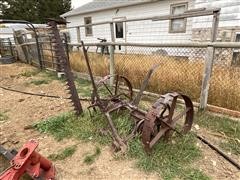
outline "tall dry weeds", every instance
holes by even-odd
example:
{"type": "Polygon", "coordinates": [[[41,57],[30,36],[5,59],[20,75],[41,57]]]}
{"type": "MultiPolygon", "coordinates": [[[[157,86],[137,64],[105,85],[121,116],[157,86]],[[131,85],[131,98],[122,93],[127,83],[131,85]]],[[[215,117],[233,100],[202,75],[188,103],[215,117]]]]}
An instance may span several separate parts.
{"type": "MultiPolygon", "coordinates": [[[[156,55],[126,54],[115,54],[115,63],[116,73],[126,76],[131,82],[134,88],[139,88],[148,70],[155,64],[160,64],[160,66],[152,76],[147,89],[149,91],[162,94],[167,92],[176,91],[181,92],[191,97],[195,101],[199,102],[204,66],[203,61],[190,61],[186,58],[182,57],[176,57],[156,55]]],[[[209,104],[217,105],[218,106],[240,111],[240,69],[236,67],[225,67],[214,65],[209,94],[209,104]]],[[[90,62],[94,75],[101,76],[109,74],[109,56],[93,53],[89,53],[90,62]]],[[[70,62],[73,69],[80,72],[88,73],[85,60],[81,52],[72,52],[70,55],[70,62]]]]}

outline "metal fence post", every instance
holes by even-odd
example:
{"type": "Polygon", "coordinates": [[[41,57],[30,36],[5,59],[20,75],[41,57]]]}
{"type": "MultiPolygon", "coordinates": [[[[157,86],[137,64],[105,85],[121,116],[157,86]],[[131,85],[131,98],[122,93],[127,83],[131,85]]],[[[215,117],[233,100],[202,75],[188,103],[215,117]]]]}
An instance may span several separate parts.
{"type": "MultiPolygon", "coordinates": [[[[115,73],[115,68],[114,53],[114,45],[110,45],[110,75],[113,76],[115,73]]],[[[113,23],[110,23],[111,39],[112,44],[114,42],[115,42],[114,34],[114,30],[113,23]]],[[[110,79],[110,86],[112,86],[114,82],[114,77],[112,77],[110,79]]]]}
{"type": "MultiPolygon", "coordinates": [[[[208,95],[210,83],[211,76],[212,72],[214,57],[215,48],[213,46],[209,46],[207,49],[207,53],[204,66],[204,71],[202,85],[201,89],[200,102],[199,109],[203,110],[207,107],[208,95]]],[[[219,19],[220,11],[218,10],[214,12],[213,19],[211,37],[211,42],[215,42],[217,38],[217,32],[219,23],[219,19]]]]}
{"type": "Polygon", "coordinates": [[[202,84],[201,91],[200,100],[200,104],[199,108],[201,109],[205,109],[207,106],[208,93],[209,89],[211,75],[212,71],[214,56],[214,48],[213,46],[209,46],[207,49],[207,53],[204,66],[204,71],[202,84]]]}
{"type": "Polygon", "coordinates": [[[11,56],[14,56],[12,44],[10,38],[8,38],[8,41],[10,50],[11,56]]]}

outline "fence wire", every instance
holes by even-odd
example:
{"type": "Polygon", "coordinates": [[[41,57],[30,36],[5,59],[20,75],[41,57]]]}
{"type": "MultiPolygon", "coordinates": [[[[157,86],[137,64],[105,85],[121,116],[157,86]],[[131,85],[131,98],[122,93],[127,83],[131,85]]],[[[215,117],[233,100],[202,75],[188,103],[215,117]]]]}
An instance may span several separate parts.
{"type": "MultiPolygon", "coordinates": [[[[94,51],[91,52],[90,50],[88,53],[90,64],[94,76],[104,76],[109,74],[109,55],[96,52],[94,49],[97,49],[97,47],[92,47],[90,48],[94,51]]],[[[87,73],[88,75],[88,70],[87,68],[85,59],[81,48],[79,51],[74,51],[70,53],[70,62],[73,69],[74,70],[83,73],[87,73]]]]}
{"type": "Polygon", "coordinates": [[[206,52],[205,48],[171,47],[152,48],[146,47],[138,47],[130,46],[126,48],[127,54],[115,54],[115,58],[116,72],[129,78],[132,83],[134,88],[139,88],[145,76],[150,68],[155,64],[159,64],[159,66],[154,73],[151,79],[147,88],[147,91],[162,94],[173,91],[177,91],[186,94],[191,97],[195,101],[199,101],[203,74],[204,59],[206,52]]]}
{"type": "MultiPolygon", "coordinates": [[[[191,97],[192,101],[199,102],[200,100],[201,89],[204,70],[204,65],[206,58],[207,48],[185,47],[148,47],[124,46],[122,53],[114,53],[115,69],[115,73],[127,77],[131,82],[134,88],[139,89],[149,69],[155,64],[159,64],[159,66],[156,70],[151,78],[148,86],[146,90],[152,92],[160,94],[175,91],[183,93],[191,97]]],[[[212,71],[212,76],[210,82],[209,98],[208,103],[214,105],[234,110],[240,110],[240,59],[239,49],[233,48],[215,48],[214,63],[212,71]]],[[[96,53],[96,45],[88,52],[92,69],[95,76],[104,76],[109,74],[109,66],[110,56],[107,54],[96,53]]],[[[81,49],[78,51],[74,51],[70,52],[70,59],[72,68],[77,71],[83,73],[88,73],[85,60],[81,49]]]]}
{"type": "Polygon", "coordinates": [[[14,45],[13,47],[14,43],[14,39],[12,38],[0,38],[0,55],[3,56],[12,56],[16,55],[16,51],[14,45]]]}
{"type": "Polygon", "coordinates": [[[232,48],[216,48],[215,50],[214,59],[214,63],[212,71],[212,76],[210,82],[210,87],[209,92],[208,103],[214,105],[227,108],[229,109],[236,110],[240,111],[240,56],[240,49],[232,48]]]}

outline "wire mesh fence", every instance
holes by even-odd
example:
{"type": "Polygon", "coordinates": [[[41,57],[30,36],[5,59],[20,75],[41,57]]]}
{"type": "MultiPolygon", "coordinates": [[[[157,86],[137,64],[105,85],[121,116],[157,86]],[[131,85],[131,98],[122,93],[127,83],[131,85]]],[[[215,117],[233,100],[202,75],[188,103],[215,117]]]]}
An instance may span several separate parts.
{"type": "Polygon", "coordinates": [[[216,48],[215,50],[214,59],[214,63],[212,71],[212,76],[211,76],[209,93],[208,102],[213,105],[224,107],[229,109],[236,110],[240,111],[240,56],[240,49],[234,48],[216,48]]]}
{"type": "MultiPolygon", "coordinates": [[[[171,91],[178,91],[187,94],[195,101],[199,101],[199,99],[203,74],[204,61],[206,52],[206,48],[173,47],[145,47],[127,46],[126,49],[127,53],[114,53],[115,69],[115,73],[127,77],[131,82],[134,88],[139,89],[141,84],[149,69],[154,65],[159,64],[158,68],[152,76],[146,91],[162,94],[171,91]]],[[[88,53],[94,76],[103,76],[109,74],[109,56],[103,54],[92,52],[88,53]]],[[[79,72],[88,73],[85,60],[81,50],[79,51],[70,52],[70,60],[73,69],[79,72]]]]}
{"type": "MultiPolygon", "coordinates": [[[[99,52],[100,53],[93,52],[89,52],[88,54],[90,62],[90,63],[93,73],[94,76],[104,76],[109,74],[109,55],[102,54],[99,52]]],[[[72,68],[76,71],[83,73],[88,73],[86,63],[82,50],[80,49],[81,50],[77,51],[70,52],[70,61],[72,68]]],[[[91,47],[92,49],[97,49],[96,45],[95,48],[93,47],[91,47]]]]}
{"type": "Polygon", "coordinates": [[[13,45],[14,45],[14,39],[12,38],[0,38],[0,54],[2,57],[5,56],[12,56],[16,55],[16,51],[13,45]]]}
{"type": "Polygon", "coordinates": [[[123,75],[130,79],[134,87],[135,88],[139,89],[142,82],[149,69],[156,64],[160,64],[151,78],[147,90],[151,92],[162,94],[171,91],[176,91],[184,93],[190,96],[193,100],[198,102],[200,94],[203,73],[204,61],[206,52],[205,48],[174,47],[138,47],[130,46],[126,48],[127,50],[127,54],[115,54],[115,63],[116,73],[123,75]]]}
{"type": "Polygon", "coordinates": [[[43,67],[47,68],[56,69],[56,61],[54,57],[54,55],[52,39],[52,38],[48,31],[47,33],[43,34],[39,34],[39,41],[41,42],[40,44],[40,48],[41,58],[43,63],[43,67]]]}
{"type": "MultiPolygon", "coordinates": [[[[149,69],[155,64],[159,64],[159,66],[153,75],[146,90],[150,92],[161,94],[174,91],[180,92],[190,96],[193,101],[198,102],[200,101],[201,88],[203,79],[204,70],[204,66],[206,59],[207,51],[207,47],[140,47],[132,45],[130,46],[124,46],[126,52],[122,53],[114,53],[115,73],[127,77],[131,82],[134,88],[139,89],[142,82],[149,69]]],[[[214,105],[238,111],[240,110],[239,104],[240,98],[240,70],[239,61],[240,56],[237,48],[215,48],[214,61],[210,83],[209,98],[208,103],[214,105]]],[[[110,59],[110,55],[93,52],[98,46],[90,46],[93,51],[88,53],[94,76],[104,76],[109,74],[110,59]]],[[[81,48],[77,51],[70,51],[70,59],[72,68],[77,71],[83,73],[88,73],[85,60],[81,48]]]]}

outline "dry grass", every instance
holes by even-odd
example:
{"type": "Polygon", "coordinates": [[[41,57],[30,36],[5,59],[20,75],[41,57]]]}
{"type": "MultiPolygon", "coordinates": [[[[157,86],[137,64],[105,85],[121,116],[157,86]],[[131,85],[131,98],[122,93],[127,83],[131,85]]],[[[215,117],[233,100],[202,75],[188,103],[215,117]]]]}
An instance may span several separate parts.
{"type": "MultiPolygon", "coordinates": [[[[190,61],[183,57],[176,57],[156,55],[125,54],[124,54],[116,54],[115,57],[116,73],[123,75],[129,78],[135,88],[139,88],[147,72],[153,64],[160,64],[160,66],[153,75],[151,79],[147,90],[156,93],[165,93],[171,91],[176,91],[185,93],[195,101],[199,102],[203,73],[204,64],[202,60],[194,61],[190,61]]],[[[215,105],[235,110],[240,110],[240,69],[235,67],[214,66],[209,95],[209,104],[215,105]]],[[[99,54],[93,53],[89,53],[90,61],[94,75],[103,76],[109,73],[109,64],[108,56],[102,56],[99,54]]],[[[70,56],[71,65],[74,70],[87,73],[86,64],[82,52],[72,52],[70,56]]]]}
{"type": "MultiPolygon", "coordinates": [[[[93,53],[89,53],[90,64],[94,75],[100,76],[104,76],[108,74],[109,74],[109,67],[108,58],[107,56],[103,56],[99,54],[93,53]]],[[[78,52],[72,52],[70,55],[70,61],[72,68],[76,71],[86,73],[88,72],[85,60],[83,54],[84,53],[78,52]]]]}
{"type": "Polygon", "coordinates": [[[209,95],[209,104],[211,104],[231,109],[240,111],[240,67],[226,66],[217,66],[215,65],[214,69],[213,67],[213,72],[211,80],[209,95]]]}

